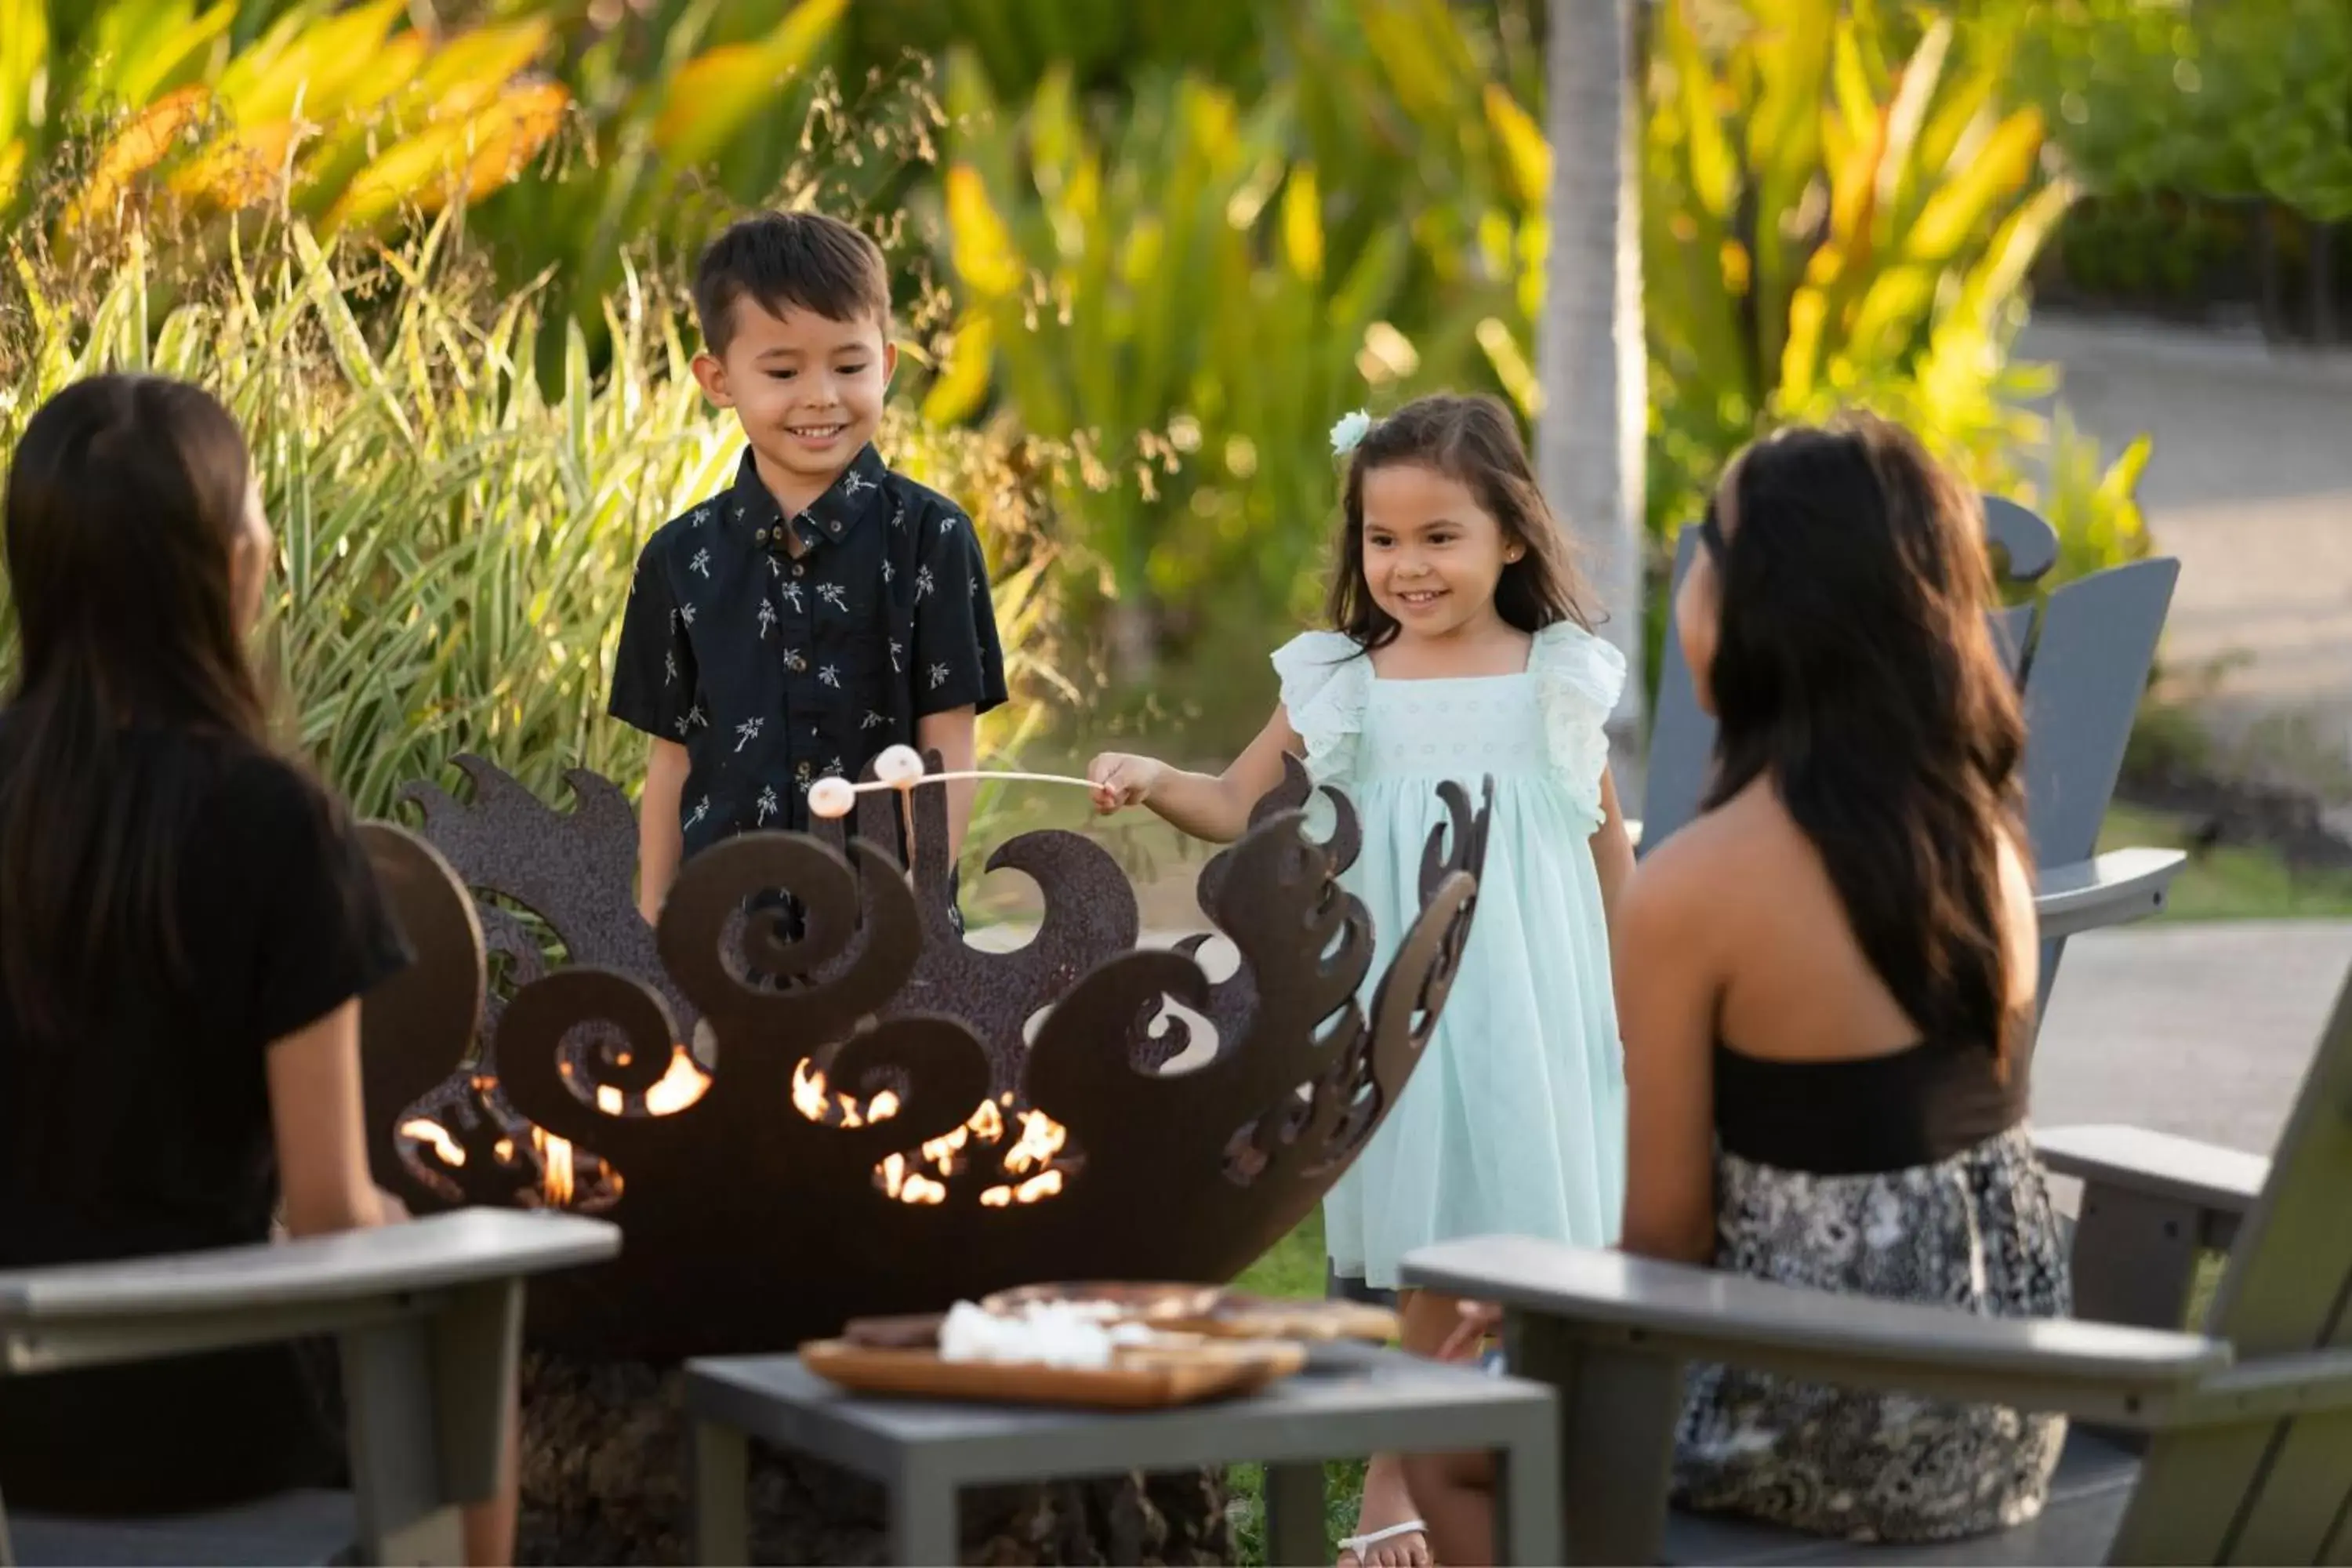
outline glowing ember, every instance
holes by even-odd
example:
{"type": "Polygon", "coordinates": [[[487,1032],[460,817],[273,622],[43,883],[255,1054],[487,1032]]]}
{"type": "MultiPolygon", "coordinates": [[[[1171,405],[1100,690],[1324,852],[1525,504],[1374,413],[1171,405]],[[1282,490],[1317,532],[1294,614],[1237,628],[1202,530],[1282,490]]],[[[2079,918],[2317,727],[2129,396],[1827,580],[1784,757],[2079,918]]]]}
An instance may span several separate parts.
{"type": "MultiPolygon", "coordinates": [[[[875,1184],[894,1200],[924,1205],[946,1201],[946,1181],[970,1171],[978,1150],[992,1150],[1003,1142],[1008,1129],[1005,1109],[1013,1103],[1012,1095],[982,1101],[964,1124],[921,1144],[912,1160],[905,1152],[893,1153],[875,1167],[875,1184]]],[[[1026,1179],[985,1188],[979,1200],[992,1208],[1034,1202],[1062,1191],[1067,1175],[1053,1163],[1067,1143],[1067,1130],[1041,1110],[1016,1112],[1021,1134],[999,1160],[1002,1175],[1026,1179]]],[[[823,1070],[805,1058],[794,1068],[792,1094],[795,1109],[808,1121],[850,1130],[887,1120],[898,1113],[901,1104],[896,1093],[884,1089],[861,1107],[853,1095],[833,1091],[823,1070]]]]}
{"type": "Polygon", "coordinates": [[[467,1159],[466,1152],[440,1123],[422,1118],[403,1122],[397,1130],[400,1135],[431,1145],[437,1157],[446,1164],[452,1167],[463,1167],[467,1159]]]}

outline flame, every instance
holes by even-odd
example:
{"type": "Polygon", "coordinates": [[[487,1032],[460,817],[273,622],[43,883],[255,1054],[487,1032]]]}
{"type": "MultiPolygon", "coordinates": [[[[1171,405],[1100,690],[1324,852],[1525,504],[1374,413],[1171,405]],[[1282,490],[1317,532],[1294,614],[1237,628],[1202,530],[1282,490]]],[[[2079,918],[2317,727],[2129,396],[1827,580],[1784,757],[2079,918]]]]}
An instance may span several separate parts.
{"type": "Polygon", "coordinates": [[[1020,1140],[1004,1156],[1003,1164],[1008,1174],[1022,1174],[1034,1166],[1045,1166],[1066,1142],[1066,1130],[1039,1110],[1033,1110],[1021,1114],[1023,1131],[1020,1140]]]}
{"type": "Polygon", "coordinates": [[[561,1206],[570,1204],[573,1194],[573,1172],[572,1147],[569,1141],[548,1133],[543,1129],[534,1126],[531,1131],[532,1143],[541,1157],[543,1194],[551,1204],[561,1206]]]}
{"type": "Polygon", "coordinates": [[[467,1162],[466,1151],[439,1122],[427,1119],[420,1118],[403,1122],[397,1129],[399,1135],[430,1144],[442,1163],[452,1167],[462,1167],[467,1162]]]}
{"type": "Polygon", "coordinates": [[[1015,1201],[1024,1204],[1034,1203],[1043,1198],[1058,1194],[1064,1187],[1064,1173],[1058,1169],[1046,1171],[1024,1183],[1014,1191],[1015,1201]]]}
{"type": "Polygon", "coordinates": [[[672,1115],[697,1103],[708,1092],[713,1079],[700,1068],[684,1045],[674,1046],[670,1064],[661,1079],[646,1089],[643,1097],[644,1108],[650,1116],[672,1115]]]}
{"type": "Polygon", "coordinates": [[[902,1106],[899,1097],[893,1091],[885,1089],[861,1108],[852,1094],[832,1092],[825,1074],[804,1058],[794,1068],[792,1092],[794,1107],[807,1121],[852,1130],[887,1120],[898,1114],[902,1106]]]}

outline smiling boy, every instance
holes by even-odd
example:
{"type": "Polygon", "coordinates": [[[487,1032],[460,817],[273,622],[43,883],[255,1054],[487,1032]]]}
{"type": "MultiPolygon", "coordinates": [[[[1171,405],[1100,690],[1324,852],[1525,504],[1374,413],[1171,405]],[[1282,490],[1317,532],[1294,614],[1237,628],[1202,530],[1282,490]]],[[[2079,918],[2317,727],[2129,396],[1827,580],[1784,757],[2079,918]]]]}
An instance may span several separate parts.
{"type": "MultiPolygon", "coordinates": [[[[1005,700],[1003,658],[982,552],[971,520],[950,500],[888,468],[872,444],[895,363],[887,269],[878,247],[850,225],[814,213],[765,213],[734,224],[701,257],[693,296],[705,345],[692,370],[713,404],[734,410],[748,443],[732,485],[658,529],[640,554],[615,662],[609,712],[651,737],[639,821],[639,909],[654,921],[683,860],[723,837],[757,829],[805,829],[809,786],[824,776],[858,777],[872,756],[896,743],[939,751],[950,771],[973,765],[976,716],[1005,700]]],[[[960,847],[971,808],[970,785],[949,785],[951,847],[960,847]]]]}

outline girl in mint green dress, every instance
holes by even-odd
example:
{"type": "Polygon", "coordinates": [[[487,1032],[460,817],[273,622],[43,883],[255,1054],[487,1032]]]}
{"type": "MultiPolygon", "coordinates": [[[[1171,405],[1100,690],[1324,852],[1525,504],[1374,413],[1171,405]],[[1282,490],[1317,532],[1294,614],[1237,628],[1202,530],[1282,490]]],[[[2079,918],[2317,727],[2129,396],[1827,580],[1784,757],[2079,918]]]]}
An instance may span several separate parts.
{"type": "MultiPolygon", "coordinates": [[[[1443,812],[1436,786],[1450,779],[1475,791],[1491,776],[1495,797],[1475,921],[1435,1034],[1392,1110],[1325,1200],[1326,1241],[1337,1273],[1394,1288],[1402,1256],[1436,1240],[1497,1232],[1603,1247],[1617,1240],[1625,1173],[1624,1083],[1611,979],[1607,908],[1633,860],[1609,773],[1604,728],[1625,680],[1622,657],[1586,626],[1560,531],[1539,497],[1512,416],[1492,399],[1433,395],[1377,422],[1353,415],[1334,430],[1334,447],[1349,456],[1329,630],[1302,634],[1273,654],[1282,703],[1256,741],[1220,776],[1186,773],[1148,757],[1107,752],[1089,767],[1101,810],[1142,804],[1183,830],[1220,842],[1240,837],[1252,805],[1280,780],[1283,752],[1302,755],[1315,779],[1349,795],[1361,818],[1364,847],[1345,879],[1374,921],[1377,977],[1418,912],[1421,855],[1443,812]]],[[[1381,1461],[1367,1478],[1363,1519],[1347,1553],[1371,1568],[1428,1562],[1413,1498],[1447,1485],[1443,1469],[1381,1461]]],[[[1460,1321],[1454,1304],[1415,1293],[1403,1301],[1406,1348],[1434,1355],[1460,1321]]]]}

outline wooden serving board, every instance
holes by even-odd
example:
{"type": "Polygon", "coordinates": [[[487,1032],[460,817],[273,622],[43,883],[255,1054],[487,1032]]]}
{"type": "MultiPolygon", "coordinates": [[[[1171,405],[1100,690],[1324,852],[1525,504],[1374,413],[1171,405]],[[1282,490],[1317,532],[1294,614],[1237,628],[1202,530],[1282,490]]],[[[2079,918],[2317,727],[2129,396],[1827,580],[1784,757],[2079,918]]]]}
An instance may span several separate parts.
{"type": "Polygon", "coordinates": [[[804,1366],[820,1376],[856,1392],[1003,1404],[1048,1405],[1130,1410],[1166,1408],[1250,1393],[1303,1368],[1307,1355],[1301,1345],[1264,1342],[1213,1342],[1171,1347],[1121,1347],[1108,1369],[1065,1369],[1033,1363],[944,1361],[935,1351],[873,1348],[829,1340],[806,1342],[799,1351],[804,1366]]]}

